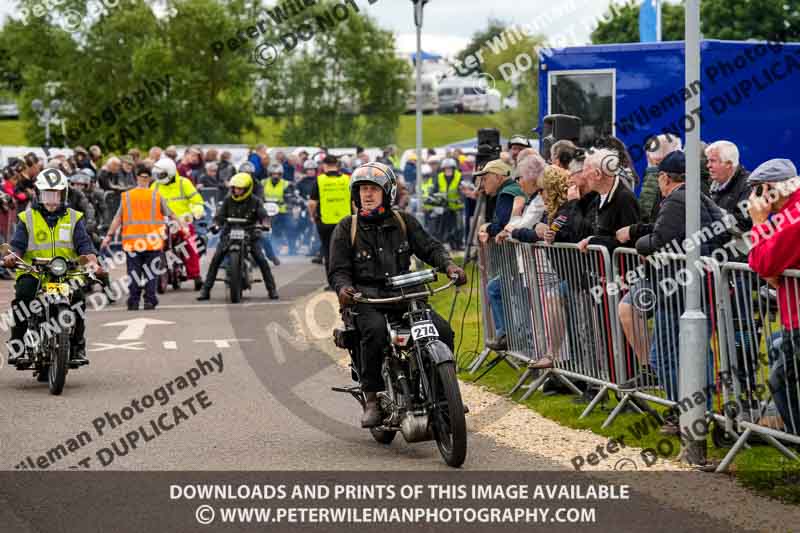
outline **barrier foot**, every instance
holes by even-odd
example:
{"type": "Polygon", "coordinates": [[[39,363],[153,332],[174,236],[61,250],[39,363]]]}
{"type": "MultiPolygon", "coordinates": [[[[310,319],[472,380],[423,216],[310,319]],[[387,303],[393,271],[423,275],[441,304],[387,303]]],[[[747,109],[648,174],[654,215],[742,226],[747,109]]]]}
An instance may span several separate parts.
{"type": "Polygon", "coordinates": [[[566,377],[562,375],[557,372],[553,372],[553,375],[557,378],[575,393],[576,395],[580,396],[584,393],[566,377]]]}
{"type": "Polygon", "coordinates": [[[528,389],[524,395],[520,399],[520,401],[525,401],[543,385],[546,379],[550,376],[552,372],[551,370],[548,370],[545,372],[530,385],[526,387],[528,389]]]}
{"type": "Polygon", "coordinates": [[[631,397],[630,393],[626,393],[622,399],[612,411],[601,427],[602,429],[606,429],[616,418],[622,411],[622,410],[629,401],[631,397]]]}
{"type": "Polygon", "coordinates": [[[471,374],[476,372],[488,357],[491,350],[489,348],[485,348],[475,359],[469,366],[469,373],[471,374]]]}
{"type": "Polygon", "coordinates": [[[602,399],[605,394],[606,394],[608,390],[608,386],[603,386],[599,392],[591,401],[587,407],[579,417],[579,419],[582,419],[589,415],[590,413],[602,399]]]}
{"type": "Polygon", "coordinates": [[[511,367],[516,371],[518,371],[522,368],[512,359],[508,358],[504,358],[504,361],[511,367]]]}
{"type": "Polygon", "coordinates": [[[761,434],[761,436],[782,453],[786,457],[791,460],[795,461],[799,460],[796,454],[795,454],[781,443],[774,437],[770,435],[765,434],[761,434]]]}
{"type": "Polygon", "coordinates": [[[526,369],[525,371],[511,390],[507,394],[508,398],[509,397],[513,396],[525,383],[530,376],[534,373],[534,369],[526,369]]]}
{"type": "Polygon", "coordinates": [[[722,473],[726,471],[735,456],[739,451],[743,445],[749,438],[753,431],[751,428],[747,428],[718,466],[715,472],[718,473],[722,473]]]}
{"type": "Polygon", "coordinates": [[[485,370],[478,377],[473,380],[473,383],[475,383],[492,370],[502,361],[507,361],[508,353],[504,352],[498,355],[490,362],[485,370]]]}

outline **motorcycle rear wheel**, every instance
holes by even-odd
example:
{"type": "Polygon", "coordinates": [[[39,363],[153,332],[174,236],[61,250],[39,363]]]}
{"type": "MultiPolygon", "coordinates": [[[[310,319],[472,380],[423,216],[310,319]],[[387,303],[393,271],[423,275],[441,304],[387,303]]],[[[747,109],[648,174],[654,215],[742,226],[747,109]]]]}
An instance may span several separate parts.
{"type": "Polygon", "coordinates": [[[432,388],[439,400],[439,403],[446,402],[446,410],[441,408],[431,413],[431,424],[435,440],[440,453],[448,466],[455,467],[460,467],[465,461],[467,449],[467,435],[464,408],[456,375],[454,362],[446,362],[436,366],[431,375],[435,381],[432,388]]]}

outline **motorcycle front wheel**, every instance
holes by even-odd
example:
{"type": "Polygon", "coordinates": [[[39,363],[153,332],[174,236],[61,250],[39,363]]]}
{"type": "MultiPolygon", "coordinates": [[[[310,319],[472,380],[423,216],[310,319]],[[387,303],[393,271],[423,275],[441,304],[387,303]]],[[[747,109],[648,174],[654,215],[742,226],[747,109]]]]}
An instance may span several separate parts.
{"type": "Polygon", "coordinates": [[[440,453],[448,466],[455,467],[460,467],[465,461],[467,449],[467,434],[463,403],[461,397],[455,370],[455,363],[451,361],[436,366],[431,373],[433,379],[432,390],[438,400],[435,408],[431,414],[431,427],[440,453]]]}
{"type": "MultiPolygon", "coordinates": [[[[63,390],[68,370],[68,366],[70,351],[70,332],[61,330],[56,334],[50,345],[51,353],[51,357],[48,375],[48,381],[50,393],[54,395],[60,395],[63,390]]],[[[61,311],[61,313],[65,313],[69,311],[61,311]]]]}
{"type": "Polygon", "coordinates": [[[240,253],[237,250],[229,253],[229,263],[227,281],[229,297],[231,303],[238,303],[241,301],[242,291],[242,274],[240,253]]]}

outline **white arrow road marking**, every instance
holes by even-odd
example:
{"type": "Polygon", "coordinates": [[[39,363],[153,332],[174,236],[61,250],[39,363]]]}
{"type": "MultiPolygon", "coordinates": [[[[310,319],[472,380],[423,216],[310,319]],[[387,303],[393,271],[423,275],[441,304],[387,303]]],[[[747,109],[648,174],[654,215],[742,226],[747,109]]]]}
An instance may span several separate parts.
{"type": "Polygon", "coordinates": [[[254,339],[244,339],[230,338],[228,339],[197,339],[193,341],[196,343],[214,343],[217,348],[230,348],[230,342],[252,342],[254,339]]]}
{"type": "Polygon", "coordinates": [[[173,322],[150,318],[139,317],[131,319],[102,324],[104,327],[125,326],[121,333],[117,336],[116,340],[136,340],[142,338],[147,325],[170,325],[175,323],[173,322]]]}
{"type": "Polygon", "coordinates": [[[177,350],[177,345],[176,341],[163,341],[163,348],[169,350],[177,350]]]}
{"type": "Polygon", "coordinates": [[[144,350],[146,348],[138,346],[133,346],[143,344],[143,341],[135,341],[137,342],[132,342],[120,344],[101,343],[97,342],[91,343],[100,346],[97,348],[92,348],[86,351],[94,352],[105,351],[115,349],[120,349],[138,351],[144,350]]]}

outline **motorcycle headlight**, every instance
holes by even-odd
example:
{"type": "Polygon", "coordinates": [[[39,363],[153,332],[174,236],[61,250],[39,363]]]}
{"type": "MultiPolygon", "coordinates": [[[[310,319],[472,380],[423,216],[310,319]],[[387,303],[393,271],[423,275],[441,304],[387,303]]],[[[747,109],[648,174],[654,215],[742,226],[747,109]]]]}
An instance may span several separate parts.
{"type": "Polygon", "coordinates": [[[68,267],[66,260],[60,257],[56,257],[50,262],[49,267],[50,273],[54,276],[59,277],[65,275],[67,271],[68,267]]]}

